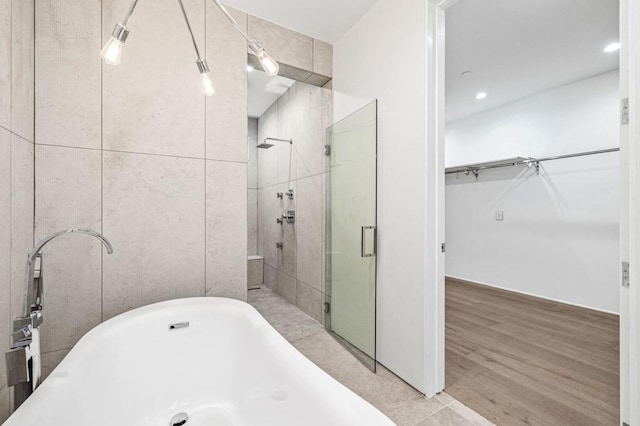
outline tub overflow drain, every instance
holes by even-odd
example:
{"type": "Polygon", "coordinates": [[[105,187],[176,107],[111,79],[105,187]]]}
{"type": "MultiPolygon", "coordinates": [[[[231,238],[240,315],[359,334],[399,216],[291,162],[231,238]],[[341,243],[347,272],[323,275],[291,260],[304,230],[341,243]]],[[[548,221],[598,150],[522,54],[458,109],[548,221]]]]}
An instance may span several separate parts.
{"type": "Polygon", "coordinates": [[[186,424],[188,420],[188,415],[185,413],[178,413],[172,417],[170,422],[170,426],[181,426],[186,424]]]}

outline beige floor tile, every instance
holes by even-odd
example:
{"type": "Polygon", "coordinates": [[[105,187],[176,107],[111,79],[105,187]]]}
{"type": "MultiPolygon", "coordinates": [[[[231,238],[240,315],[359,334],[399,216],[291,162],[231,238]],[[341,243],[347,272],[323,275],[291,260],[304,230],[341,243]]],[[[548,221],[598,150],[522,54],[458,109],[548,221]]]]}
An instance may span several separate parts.
{"type": "Polygon", "coordinates": [[[492,423],[471,409],[460,402],[452,398],[454,400],[447,406],[463,417],[475,426],[490,426],[494,424],[492,423]]]}
{"type": "Polygon", "coordinates": [[[456,399],[452,397],[452,396],[445,392],[441,392],[441,393],[436,395],[435,398],[437,399],[445,405],[449,405],[451,403],[456,401],[456,399]]]}
{"type": "Polygon", "coordinates": [[[398,402],[378,407],[386,415],[399,426],[413,426],[432,415],[443,408],[444,406],[440,401],[434,398],[427,399],[421,395],[417,398],[398,402]]]}
{"type": "Polygon", "coordinates": [[[449,407],[445,407],[434,414],[416,425],[417,426],[472,426],[473,424],[457,413],[449,407]]]}
{"type": "Polygon", "coordinates": [[[473,425],[478,426],[491,425],[488,421],[444,392],[429,400],[379,363],[375,374],[361,363],[315,320],[308,316],[274,292],[265,287],[258,290],[249,291],[249,301],[271,324],[279,332],[305,356],[337,380],[377,408],[400,426],[452,425],[457,426],[473,425]]]}

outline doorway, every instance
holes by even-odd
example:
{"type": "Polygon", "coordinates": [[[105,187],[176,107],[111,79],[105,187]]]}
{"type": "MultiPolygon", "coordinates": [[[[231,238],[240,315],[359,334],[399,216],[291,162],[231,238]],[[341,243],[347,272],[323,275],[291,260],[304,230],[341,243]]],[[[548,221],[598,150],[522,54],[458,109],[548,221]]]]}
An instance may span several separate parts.
{"type": "Polygon", "coordinates": [[[451,374],[465,373],[465,388],[477,387],[477,395],[511,404],[498,410],[514,417],[495,417],[454,393],[457,398],[499,424],[511,421],[572,424],[568,417],[553,417],[554,410],[595,419],[597,424],[618,424],[618,368],[619,250],[618,238],[620,170],[618,108],[617,52],[604,50],[618,39],[618,11],[605,1],[574,10],[575,2],[557,2],[545,12],[542,4],[510,7],[501,2],[471,2],[459,0],[445,12],[441,7],[441,29],[446,25],[447,63],[439,70],[447,77],[446,100],[438,136],[444,140],[443,169],[449,166],[442,191],[447,197],[441,208],[442,228],[446,230],[446,285],[446,389],[453,388],[451,374]],[[599,367],[604,384],[599,393],[580,395],[575,382],[588,382],[599,367]],[[589,365],[587,377],[573,377],[573,371],[556,372],[565,357],[589,365]],[[517,376],[516,385],[526,387],[529,395],[519,406],[517,392],[488,373],[517,376]],[[552,370],[570,381],[566,382],[552,378],[538,398],[527,380],[543,383],[543,376],[552,370]],[[473,47],[471,55],[457,55],[451,44],[457,41],[473,47]],[[589,341],[605,351],[587,361],[589,341]],[[582,332],[606,325],[606,333],[599,337],[582,332]],[[569,60],[544,60],[566,47],[571,52],[555,57],[569,60]],[[612,414],[608,417],[589,416],[588,408],[612,414]],[[588,31],[567,31],[588,22],[593,23],[588,31]],[[469,40],[456,40],[456,27],[463,28],[459,33],[471,35],[469,40]],[[594,60],[589,63],[585,45],[592,43],[594,60]],[[485,332],[484,347],[472,338],[485,332]],[[538,360],[525,360],[523,355],[540,355],[538,360]],[[612,52],[616,57],[616,70],[610,67],[612,52]],[[520,344],[518,353],[504,343],[520,344]],[[543,342],[553,332],[558,341],[543,342]],[[513,315],[500,316],[505,305],[513,315]],[[556,401],[544,400],[557,390],[556,401]],[[587,34],[595,40],[585,40],[575,34],[587,34]],[[572,333],[564,328],[570,323],[577,327],[572,333]],[[545,30],[535,36],[536,25],[545,30]],[[504,55],[510,45],[518,47],[504,55]],[[574,127],[571,117],[579,117],[574,127]]]}

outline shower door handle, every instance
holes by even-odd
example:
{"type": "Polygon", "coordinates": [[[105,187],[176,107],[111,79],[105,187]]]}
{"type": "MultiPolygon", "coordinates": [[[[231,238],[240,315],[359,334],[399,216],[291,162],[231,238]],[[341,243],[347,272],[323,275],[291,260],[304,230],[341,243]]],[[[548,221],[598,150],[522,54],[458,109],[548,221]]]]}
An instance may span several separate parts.
{"type": "Polygon", "coordinates": [[[377,245],[377,230],[376,226],[361,226],[361,257],[363,258],[372,257],[376,255],[377,245]],[[370,252],[366,252],[367,242],[366,235],[368,230],[373,230],[373,250],[370,252]]]}

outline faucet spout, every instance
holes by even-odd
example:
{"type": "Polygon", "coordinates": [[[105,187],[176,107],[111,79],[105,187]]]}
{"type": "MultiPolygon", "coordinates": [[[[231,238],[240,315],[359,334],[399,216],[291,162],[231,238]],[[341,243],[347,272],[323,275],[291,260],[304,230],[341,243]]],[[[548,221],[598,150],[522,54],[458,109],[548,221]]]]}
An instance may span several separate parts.
{"type": "Polygon", "coordinates": [[[62,235],[73,233],[77,233],[86,234],[94,237],[100,240],[107,250],[109,254],[113,253],[113,249],[111,244],[104,236],[97,232],[92,230],[84,229],[69,229],[57,232],[48,235],[36,244],[29,254],[28,262],[31,264],[35,261],[36,256],[40,253],[44,246],[54,239],[62,235]]]}
{"type": "Polygon", "coordinates": [[[98,239],[105,247],[108,254],[113,254],[113,249],[111,243],[102,235],[96,231],[85,229],[69,229],[50,234],[37,243],[29,253],[27,259],[27,279],[24,296],[24,316],[27,317],[34,311],[40,311],[42,308],[42,278],[40,273],[36,274],[36,267],[41,256],[41,250],[50,242],[60,236],[73,233],[84,234],[92,236],[98,239]]]}

